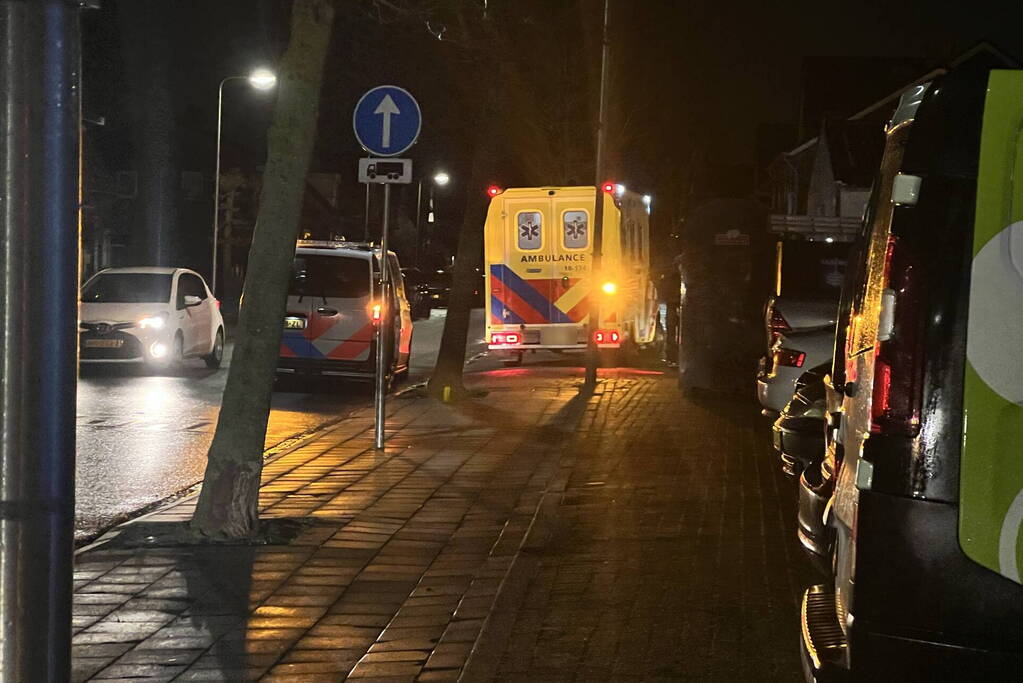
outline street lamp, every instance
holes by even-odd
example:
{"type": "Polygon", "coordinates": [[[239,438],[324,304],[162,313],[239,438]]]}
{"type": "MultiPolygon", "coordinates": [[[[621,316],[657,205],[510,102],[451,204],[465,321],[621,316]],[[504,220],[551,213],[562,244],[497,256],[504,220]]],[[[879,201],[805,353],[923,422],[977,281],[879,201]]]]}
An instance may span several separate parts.
{"type": "MultiPolygon", "coordinates": [[[[434,223],[434,218],[433,203],[434,199],[433,194],[435,186],[446,186],[451,180],[449,174],[443,171],[439,171],[433,175],[431,184],[429,189],[428,208],[429,208],[427,220],[428,223],[434,223]]],[[[416,264],[419,265],[420,258],[419,257],[420,243],[421,205],[423,182],[422,177],[418,184],[416,219],[416,248],[417,252],[416,257],[416,264]]]]}
{"type": "Polygon", "coordinates": [[[230,76],[223,79],[220,83],[218,89],[217,134],[214,186],[213,227],[213,238],[211,272],[211,291],[216,295],[219,230],[219,192],[221,145],[223,89],[226,82],[234,80],[246,80],[252,88],[261,91],[267,91],[276,86],[277,78],[273,72],[264,68],[254,69],[248,76],[230,76]]]}

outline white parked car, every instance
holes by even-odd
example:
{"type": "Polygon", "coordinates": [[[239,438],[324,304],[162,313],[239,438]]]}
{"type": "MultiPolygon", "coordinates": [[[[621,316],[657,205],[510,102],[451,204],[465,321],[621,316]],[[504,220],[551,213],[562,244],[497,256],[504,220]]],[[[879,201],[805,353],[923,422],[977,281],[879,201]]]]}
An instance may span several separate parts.
{"type": "Polygon", "coordinates": [[[762,359],[757,378],[757,395],[766,415],[778,416],[793,397],[797,380],[806,371],[831,360],[834,350],[835,332],[832,326],[810,332],[778,334],[767,356],[762,359]]]}
{"type": "Polygon", "coordinates": [[[216,300],[201,277],[193,271],[177,268],[140,267],[104,269],[88,280],[81,291],[79,346],[81,361],[85,363],[143,363],[164,366],[175,364],[187,358],[202,358],[210,369],[219,367],[224,353],[224,323],[216,300]]]}

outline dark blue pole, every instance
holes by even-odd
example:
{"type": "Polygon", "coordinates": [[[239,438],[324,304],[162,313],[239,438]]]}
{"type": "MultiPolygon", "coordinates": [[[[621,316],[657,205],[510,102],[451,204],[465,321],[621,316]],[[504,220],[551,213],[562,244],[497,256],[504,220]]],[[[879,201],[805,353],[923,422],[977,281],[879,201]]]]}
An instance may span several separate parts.
{"type": "Polygon", "coordinates": [[[80,171],[79,131],[80,52],[78,4],[61,0],[0,0],[0,287],[0,583],[0,682],[70,680],[70,656],[74,501],[75,405],[77,370],[77,303],[79,244],[80,171]]]}

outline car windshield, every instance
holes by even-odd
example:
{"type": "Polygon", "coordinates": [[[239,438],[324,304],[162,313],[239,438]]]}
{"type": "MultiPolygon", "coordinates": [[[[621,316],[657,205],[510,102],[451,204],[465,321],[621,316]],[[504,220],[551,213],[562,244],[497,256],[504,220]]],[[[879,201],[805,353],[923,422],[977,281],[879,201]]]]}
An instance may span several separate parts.
{"type": "Polygon", "coordinates": [[[833,244],[814,242],[785,242],[783,246],[781,276],[781,296],[795,298],[822,299],[831,299],[838,300],[843,280],[850,244],[833,244]]]}
{"type": "Polygon", "coordinates": [[[298,255],[293,262],[292,276],[288,294],[300,296],[349,298],[362,298],[370,293],[370,271],[367,259],[338,256],[298,255]]]}
{"type": "Polygon", "coordinates": [[[167,303],[170,299],[172,275],[157,273],[103,273],[91,279],[82,290],[81,299],[82,303],[167,303]]]}

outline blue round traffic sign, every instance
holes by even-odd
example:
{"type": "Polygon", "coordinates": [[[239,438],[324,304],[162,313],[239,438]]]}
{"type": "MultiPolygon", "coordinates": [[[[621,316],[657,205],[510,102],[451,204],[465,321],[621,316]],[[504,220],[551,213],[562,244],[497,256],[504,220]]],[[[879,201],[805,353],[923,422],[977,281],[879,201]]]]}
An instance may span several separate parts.
{"type": "Polygon", "coordinates": [[[358,102],[353,113],[353,126],[357,140],[365,150],[376,156],[384,157],[401,155],[416,142],[421,128],[421,111],[415,98],[405,89],[395,86],[386,85],[375,87],[363,95],[358,102]]]}

